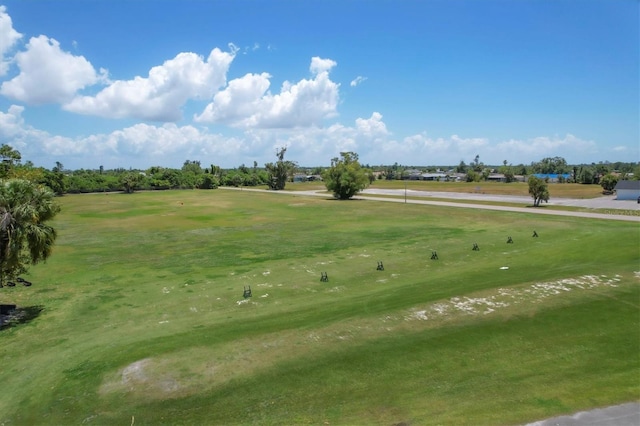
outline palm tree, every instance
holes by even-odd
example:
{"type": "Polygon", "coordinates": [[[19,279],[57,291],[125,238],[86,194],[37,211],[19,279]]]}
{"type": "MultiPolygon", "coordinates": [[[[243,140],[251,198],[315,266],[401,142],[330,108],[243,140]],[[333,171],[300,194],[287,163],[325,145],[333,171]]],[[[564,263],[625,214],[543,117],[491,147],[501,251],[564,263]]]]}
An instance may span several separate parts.
{"type": "Polygon", "coordinates": [[[27,270],[27,265],[34,264],[47,259],[51,253],[57,234],[54,228],[47,224],[60,210],[59,206],[54,200],[54,194],[50,189],[27,180],[17,179],[12,179],[0,182],[0,288],[5,281],[13,279],[27,270]]]}

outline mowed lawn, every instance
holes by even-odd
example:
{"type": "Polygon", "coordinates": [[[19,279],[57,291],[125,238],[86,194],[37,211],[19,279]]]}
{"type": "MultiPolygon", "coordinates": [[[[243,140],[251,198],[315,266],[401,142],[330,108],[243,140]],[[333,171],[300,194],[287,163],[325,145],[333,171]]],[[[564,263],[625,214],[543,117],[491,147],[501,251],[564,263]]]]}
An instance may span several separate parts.
{"type": "Polygon", "coordinates": [[[219,190],[76,195],[59,198],[63,210],[54,223],[60,234],[49,262],[33,267],[28,277],[33,287],[0,288],[0,301],[42,312],[30,322],[0,331],[0,424],[125,424],[146,425],[169,424],[332,424],[336,425],[447,424],[520,424],[558,415],[640,399],[640,230],[636,223],[366,201],[345,201],[285,194],[219,190]],[[243,298],[243,289],[251,287],[252,298],[243,298]],[[322,271],[328,273],[328,282],[319,281],[322,271]]]}

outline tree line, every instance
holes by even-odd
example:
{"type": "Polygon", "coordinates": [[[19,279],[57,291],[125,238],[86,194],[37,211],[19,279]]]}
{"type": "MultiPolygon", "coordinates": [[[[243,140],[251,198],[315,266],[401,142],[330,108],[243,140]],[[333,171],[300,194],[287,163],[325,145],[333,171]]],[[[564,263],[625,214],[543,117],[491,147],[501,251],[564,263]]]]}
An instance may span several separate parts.
{"type": "Polygon", "coordinates": [[[423,167],[404,166],[398,164],[373,166],[359,164],[356,153],[350,153],[337,164],[333,158],[331,167],[301,168],[296,162],[285,159],[287,148],[283,147],[276,151],[276,161],[264,164],[262,168],[254,161],[251,166],[242,165],[228,170],[215,165],[203,166],[199,160],[186,160],[181,168],[154,166],[144,169],[105,169],[102,165],[97,169],[67,170],[59,161],[49,170],[42,167],[36,167],[29,161],[22,163],[20,152],[5,144],[0,147],[0,179],[11,177],[27,179],[47,186],[56,194],[124,191],[182,189],[214,189],[219,186],[248,187],[264,186],[274,190],[284,189],[287,182],[292,182],[296,173],[320,176],[337,166],[346,167],[354,157],[371,183],[376,179],[401,180],[410,178],[410,172],[443,172],[449,175],[462,176],[462,180],[473,182],[485,181],[494,173],[502,174],[506,182],[521,180],[526,181],[530,175],[557,175],[555,181],[588,184],[600,184],[605,191],[611,191],[619,179],[640,179],[640,167],[638,163],[610,162],[575,165],[569,165],[563,157],[549,157],[527,165],[513,165],[504,160],[502,165],[492,166],[484,164],[478,154],[468,164],[461,160],[457,166],[423,167]]]}

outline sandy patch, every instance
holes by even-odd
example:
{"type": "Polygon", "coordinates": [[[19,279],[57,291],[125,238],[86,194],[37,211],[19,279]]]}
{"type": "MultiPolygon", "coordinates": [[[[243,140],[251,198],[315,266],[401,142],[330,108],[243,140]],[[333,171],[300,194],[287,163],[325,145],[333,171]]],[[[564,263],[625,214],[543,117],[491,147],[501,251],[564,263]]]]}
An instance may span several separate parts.
{"type": "Polygon", "coordinates": [[[131,387],[138,383],[142,383],[147,381],[147,377],[144,371],[144,366],[148,364],[150,360],[148,359],[142,359],[144,360],[137,361],[124,368],[122,372],[122,383],[124,386],[131,387]]]}
{"type": "Polygon", "coordinates": [[[104,383],[101,387],[100,392],[103,393],[117,391],[129,393],[142,393],[146,395],[154,395],[157,397],[175,394],[179,391],[180,387],[179,383],[170,375],[166,374],[158,374],[157,368],[154,364],[153,359],[146,358],[135,362],[127,366],[119,372],[119,380],[112,380],[104,383]]]}
{"type": "MultiPolygon", "coordinates": [[[[536,283],[524,288],[498,288],[495,293],[484,297],[454,297],[446,301],[433,304],[425,308],[415,309],[405,316],[405,320],[431,320],[457,314],[472,315],[487,315],[512,305],[526,302],[533,303],[539,303],[544,299],[574,291],[590,290],[599,287],[616,287],[622,278],[618,275],[613,277],[590,275],[586,275],[576,278],[568,278],[550,282],[536,283]]],[[[636,272],[636,278],[640,276],[636,272]]]]}

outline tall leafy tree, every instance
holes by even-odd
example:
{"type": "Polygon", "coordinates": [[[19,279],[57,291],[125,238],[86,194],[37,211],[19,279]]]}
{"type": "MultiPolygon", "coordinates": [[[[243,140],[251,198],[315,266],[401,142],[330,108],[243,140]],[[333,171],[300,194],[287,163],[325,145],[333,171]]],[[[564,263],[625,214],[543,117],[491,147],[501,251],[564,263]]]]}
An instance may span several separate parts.
{"type": "Polygon", "coordinates": [[[474,159],[474,160],[471,164],[472,167],[475,172],[480,173],[481,173],[484,167],[484,164],[480,161],[480,157],[479,154],[477,154],[474,159]]]}
{"type": "Polygon", "coordinates": [[[538,207],[541,201],[549,202],[549,195],[547,183],[542,179],[538,178],[535,176],[530,176],[528,180],[529,194],[533,197],[534,201],[534,207],[538,207]]]}
{"type": "Polygon", "coordinates": [[[609,173],[605,175],[600,179],[600,184],[605,192],[609,192],[609,193],[613,191],[619,179],[618,176],[609,173]]]}
{"type": "Polygon", "coordinates": [[[294,162],[283,160],[287,149],[286,147],[282,147],[276,154],[278,161],[275,163],[268,163],[264,165],[268,174],[268,180],[267,184],[270,190],[283,190],[285,187],[287,179],[293,172],[296,166],[294,162]]]}
{"type": "Polygon", "coordinates": [[[50,256],[56,236],[56,230],[47,223],[60,211],[60,207],[54,200],[54,193],[48,188],[27,180],[17,179],[12,179],[0,182],[0,288],[6,282],[27,271],[29,264],[35,264],[46,259],[50,256]]]}
{"type": "Polygon", "coordinates": [[[10,146],[6,144],[2,144],[0,147],[0,178],[5,178],[10,177],[12,171],[15,166],[20,164],[21,160],[21,153],[10,146]]]}
{"type": "Polygon", "coordinates": [[[208,173],[205,173],[202,177],[199,187],[199,189],[215,189],[219,186],[219,182],[216,176],[212,175],[208,173]]]}
{"type": "Polygon", "coordinates": [[[183,165],[182,167],[182,171],[185,172],[190,172],[196,175],[200,175],[200,174],[204,173],[204,171],[201,166],[200,161],[196,160],[186,160],[183,165]]]}
{"type": "Polygon", "coordinates": [[[508,184],[515,181],[515,175],[513,166],[510,164],[508,164],[507,160],[503,160],[503,166],[499,167],[499,172],[503,174],[505,176],[505,180],[508,184]]]}
{"type": "Polygon", "coordinates": [[[133,193],[140,184],[142,180],[142,176],[137,172],[132,171],[127,173],[120,178],[120,182],[126,194],[133,193]]]}
{"type": "Polygon", "coordinates": [[[42,175],[37,181],[49,187],[56,195],[61,196],[65,193],[67,189],[67,185],[64,173],[63,174],[64,167],[61,162],[56,162],[56,164],[51,171],[44,169],[42,171],[42,175]]]}
{"type": "Polygon", "coordinates": [[[469,169],[466,174],[465,177],[465,181],[468,182],[478,182],[482,179],[482,175],[474,170],[473,169],[469,169]]]}
{"type": "Polygon", "coordinates": [[[340,158],[333,158],[331,162],[331,167],[323,173],[323,177],[326,188],[333,193],[334,198],[344,200],[349,199],[368,186],[369,182],[368,174],[366,169],[362,168],[358,160],[358,155],[353,152],[342,152],[340,158]]]}
{"type": "Polygon", "coordinates": [[[591,184],[596,183],[597,177],[594,169],[590,166],[581,166],[576,179],[576,183],[587,184],[591,184]]]}
{"type": "Polygon", "coordinates": [[[544,158],[538,162],[531,165],[535,173],[546,174],[559,174],[566,173],[568,170],[567,161],[562,157],[557,156],[553,158],[549,157],[544,158]]]}

